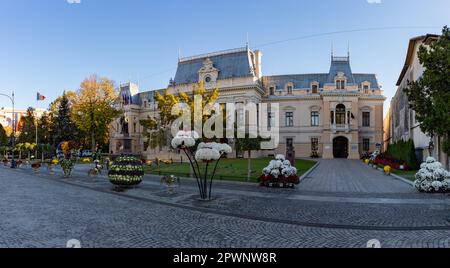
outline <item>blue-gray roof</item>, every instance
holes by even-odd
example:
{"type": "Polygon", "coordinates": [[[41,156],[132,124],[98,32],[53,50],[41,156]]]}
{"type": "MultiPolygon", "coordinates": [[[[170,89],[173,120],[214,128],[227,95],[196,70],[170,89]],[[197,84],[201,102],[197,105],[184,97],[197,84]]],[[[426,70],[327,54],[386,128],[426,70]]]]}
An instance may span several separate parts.
{"type": "Polygon", "coordinates": [[[323,88],[325,84],[335,84],[335,78],[340,71],[346,76],[348,85],[356,85],[360,86],[363,82],[368,82],[371,84],[371,88],[378,89],[379,85],[375,74],[361,74],[353,73],[350,66],[349,58],[338,58],[334,57],[331,62],[330,71],[327,73],[305,74],[284,75],[266,76],[263,77],[263,82],[266,87],[274,85],[278,89],[284,89],[288,83],[293,83],[295,89],[308,89],[311,87],[311,83],[315,82],[319,82],[319,88],[323,88]]]}
{"type": "Polygon", "coordinates": [[[204,61],[208,58],[212,61],[215,68],[219,70],[218,80],[236,77],[246,77],[254,75],[254,67],[251,58],[251,53],[248,49],[244,48],[242,49],[238,49],[210,54],[210,55],[199,56],[186,59],[182,59],[179,61],[177,70],[174,81],[177,85],[182,84],[198,82],[199,73],[198,72],[203,66],[204,61]]]}

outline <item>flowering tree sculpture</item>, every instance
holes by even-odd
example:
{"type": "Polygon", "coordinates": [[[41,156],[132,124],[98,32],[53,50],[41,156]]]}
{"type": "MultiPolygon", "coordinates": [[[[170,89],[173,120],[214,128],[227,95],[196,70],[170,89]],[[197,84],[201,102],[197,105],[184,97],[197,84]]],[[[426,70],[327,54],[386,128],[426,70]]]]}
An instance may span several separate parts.
{"type": "Polygon", "coordinates": [[[446,192],[450,191],[450,173],[443,168],[441,163],[436,161],[433,157],[427,157],[426,162],[421,165],[421,169],[419,171],[416,175],[415,187],[421,192],[433,193],[446,192]]]}
{"type": "Polygon", "coordinates": [[[201,142],[196,146],[197,142],[200,138],[198,134],[194,131],[180,131],[173,139],[171,143],[173,148],[182,150],[186,155],[189,160],[196,179],[201,199],[206,200],[211,199],[212,183],[216,173],[219,162],[226,154],[230,154],[232,152],[232,148],[228,145],[214,142],[208,143],[201,142]],[[203,173],[198,162],[202,162],[206,163],[203,173]],[[210,166],[214,166],[212,173],[208,174],[210,166]]]}
{"type": "Polygon", "coordinates": [[[297,175],[297,169],[291,165],[290,161],[285,159],[285,155],[277,155],[275,160],[272,160],[267,167],[263,169],[263,175],[259,179],[261,186],[274,187],[279,187],[288,188],[286,187],[294,188],[294,185],[299,184],[299,178],[297,175]]]}

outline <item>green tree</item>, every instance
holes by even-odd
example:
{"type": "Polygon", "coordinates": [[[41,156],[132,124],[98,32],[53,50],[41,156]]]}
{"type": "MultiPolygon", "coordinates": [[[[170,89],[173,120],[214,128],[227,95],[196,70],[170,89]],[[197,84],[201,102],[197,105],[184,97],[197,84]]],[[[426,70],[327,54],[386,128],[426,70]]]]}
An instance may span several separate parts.
{"type": "MultiPolygon", "coordinates": [[[[202,96],[202,105],[201,109],[203,110],[207,104],[214,103],[220,95],[217,87],[210,91],[206,90],[202,81],[198,84],[194,85],[192,93],[182,92],[178,94],[169,93],[168,89],[165,90],[163,94],[156,93],[155,98],[158,106],[159,114],[159,118],[148,118],[140,121],[140,123],[143,127],[146,138],[146,149],[149,147],[153,149],[157,147],[161,147],[165,146],[170,135],[170,126],[182,113],[174,115],[172,113],[172,108],[180,103],[184,103],[191,109],[191,127],[194,127],[194,100],[195,96],[202,96]]],[[[203,123],[210,118],[210,115],[203,115],[202,119],[203,123]]]]}
{"type": "Polygon", "coordinates": [[[35,112],[34,108],[29,107],[27,110],[26,115],[21,118],[19,127],[20,129],[20,134],[18,140],[19,143],[26,143],[26,142],[30,143],[35,141],[36,127],[35,112]]]}
{"type": "Polygon", "coordinates": [[[0,123],[0,146],[5,146],[7,145],[8,137],[6,133],[6,131],[0,123]]]}
{"type": "Polygon", "coordinates": [[[75,140],[78,135],[78,130],[76,126],[71,119],[71,107],[70,102],[65,92],[64,92],[59,103],[56,115],[54,119],[54,145],[56,146],[60,143],[66,141],[75,140]]]}
{"type": "Polygon", "coordinates": [[[38,142],[41,144],[50,144],[53,142],[53,138],[54,128],[52,114],[50,113],[45,112],[38,121],[38,142]]]}
{"type": "Polygon", "coordinates": [[[423,131],[431,136],[437,135],[443,138],[443,150],[448,156],[450,153],[450,62],[450,29],[445,26],[439,39],[428,47],[421,46],[418,53],[418,57],[425,70],[422,77],[416,81],[410,81],[409,86],[405,90],[408,97],[410,106],[416,113],[416,119],[420,122],[420,126],[423,131]]]}
{"type": "Polygon", "coordinates": [[[109,140],[109,126],[112,121],[123,113],[122,111],[115,108],[116,103],[118,96],[115,90],[113,81],[103,77],[102,78],[92,75],[81,83],[80,89],[78,90],[75,98],[71,115],[72,119],[78,128],[89,137],[91,145],[92,151],[95,152],[97,147],[97,142],[101,145],[108,144],[109,140]]]}

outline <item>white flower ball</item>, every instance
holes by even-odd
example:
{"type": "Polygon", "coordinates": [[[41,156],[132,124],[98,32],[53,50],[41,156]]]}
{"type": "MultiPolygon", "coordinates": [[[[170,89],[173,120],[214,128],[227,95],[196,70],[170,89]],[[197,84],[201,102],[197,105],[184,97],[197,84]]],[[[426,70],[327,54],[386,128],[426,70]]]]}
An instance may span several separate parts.
{"type": "Polygon", "coordinates": [[[195,157],[197,161],[211,161],[220,159],[221,155],[220,154],[216,149],[203,148],[198,150],[197,151],[195,157]]]}
{"type": "Polygon", "coordinates": [[[426,160],[426,163],[432,163],[436,162],[436,159],[432,157],[428,157],[426,160]]]}
{"type": "Polygon", "coordinates": [[[442,183],[438,181],[435,181],[431,183],[431,185],[434,189],[436,191],[440,191],[440,189],[441,189],[443,185],[442,183]]]}
{"type": "Polygon", "coordinates": [[[284,162],[283,160],[283,165],[286,166],[291,166],[291,164],[289,160],[285,160],[284,162]]]}
{"type": "Polygon", "coordinates": [[[286,160],[284,155],[280,154],[276,155],[275,159],[277,160],[284,161],[286,160]]]}

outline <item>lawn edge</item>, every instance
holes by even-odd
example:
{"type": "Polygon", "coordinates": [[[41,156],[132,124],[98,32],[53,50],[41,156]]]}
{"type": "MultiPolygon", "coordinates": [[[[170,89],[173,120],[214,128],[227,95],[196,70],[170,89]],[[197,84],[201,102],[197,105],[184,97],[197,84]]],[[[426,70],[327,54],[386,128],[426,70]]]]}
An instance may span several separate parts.
{"type": "MultiPolygon", "coordinates": [[[[307,177],[320,165],[320,161],[316,161],[315,165],[313,166],[300,177],[299,181],[301,182],[307,177]]],[[[310,160],[308,161],[312,161],[314,160],[310,160]]]]}
{"type": "Polygon", "coordinates": [[[393,173],[390,174],[391,176],[392,177],[403,182],[412,186],[413,187],[415,187],[415,185],[413,181],[406,179],[400,176],[393,173]]]}

